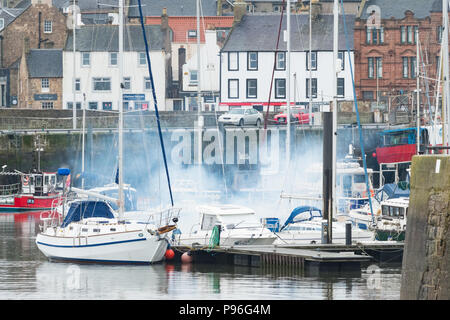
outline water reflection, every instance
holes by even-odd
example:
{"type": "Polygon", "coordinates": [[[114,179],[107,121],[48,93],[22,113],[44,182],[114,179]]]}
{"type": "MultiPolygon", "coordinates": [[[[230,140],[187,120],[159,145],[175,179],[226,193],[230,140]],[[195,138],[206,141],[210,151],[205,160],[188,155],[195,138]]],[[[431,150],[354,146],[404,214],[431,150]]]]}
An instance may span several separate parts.
{"type": "Polygon", "coordinates": [[[149,266],[123,266],[59,263],[50,262],[40,253],[35,244],[36,235],[39,230],[39,213],[20,214],[0,214],[0,299],[162,299],[170,300],[183,299],[240,299],[244,300],[309,299],[399,299],[401,275],[400,265],[369,265],[355,273],[345,273],[339,272],[311,274],[301,272],[291,267],[278,268],[254,268],[242,266],[199,264],[162,263],[149,266]]]}

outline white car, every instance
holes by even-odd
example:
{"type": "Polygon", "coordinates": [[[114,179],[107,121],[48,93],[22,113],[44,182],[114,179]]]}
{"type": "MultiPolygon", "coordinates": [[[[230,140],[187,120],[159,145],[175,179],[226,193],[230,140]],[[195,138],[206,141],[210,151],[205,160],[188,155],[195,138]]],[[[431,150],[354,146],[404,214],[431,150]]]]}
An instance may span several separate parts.
{"type": "Polygon", "coordinates": [[[218,120],[220,124],[229,124],[242,126],[250,124],[255,125],[259,127],[263,122],[263,116],[260,112],[253,108],[235,108],[220,116],[218,120]]]}

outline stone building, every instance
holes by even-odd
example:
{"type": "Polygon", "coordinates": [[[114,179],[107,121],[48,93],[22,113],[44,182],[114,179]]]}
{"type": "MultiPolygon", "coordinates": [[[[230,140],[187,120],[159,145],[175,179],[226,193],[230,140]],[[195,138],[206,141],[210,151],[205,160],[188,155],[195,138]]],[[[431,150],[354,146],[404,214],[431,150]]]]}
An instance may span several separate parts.
{"type": "MultiPolygon", "coordinates": [[[[435,79],[437,75],[437,63],[440,50],[440,33],[442,22],[442,14],[440,6],[441,0],[424,1],[420,0],[373,0],[367,2],[361,14],[360,18],[355,21],[354,39],[355,53],[355,66],[354,70],[357,99],[365,101],[373,101],[372,105],[387,109],[391,104],[391,109],[402,106],[406,107],[416,100],[416,65],[417,61],[416,54],[417,41],[415,31],[419,31],[420,57],[420,72],[430,79],[435,79]]],[[[435,80],[421,80],[420,85],[422,93],[421,99],[423,107],[423,101],[429,97],[434,106],[435,86],[435,80]]]]}
{"type": "Polygon", "coordinates": [[[62,109],[62,80],[63,76],[62,59],[62,49],[29,49],[28,43],[28,39],[25,39],[23,54],[20,61],[19,74],[19,88],[18,95],[19,103],[18,108],[39,109],[62,109]]]}
{"type": "Polygon", "coordinates": [[[0,106],[7,107],[16,107],[22,102],[18,99],[19,91],[20,62],[23,52],[24,39],[28,37],[29,48],[34,49],[38,49],[63,48],[67,37],[66,17],[59,9],[52,4],[52,0],[25,0],[18,4],[16,8],[2,8],[0,14],[0,27],[3,23],[3,28],[0,28],[0,70],[0,85],[4,84],[5,92],[2,92],[5,103],[0,106]],[[9,80],[7,84],[5,80],[9,80]]]}

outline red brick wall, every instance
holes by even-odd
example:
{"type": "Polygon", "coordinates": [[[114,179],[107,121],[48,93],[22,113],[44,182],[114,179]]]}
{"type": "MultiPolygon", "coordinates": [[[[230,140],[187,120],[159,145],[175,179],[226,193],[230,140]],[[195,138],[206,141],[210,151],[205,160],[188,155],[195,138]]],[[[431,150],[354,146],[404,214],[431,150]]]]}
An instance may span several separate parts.
{"type": "MultiPolygon", "coordinates": [[[[416,78],[403,78],[402,68],[403,66],[402,57],[416,57],[416,44],[402,44],[400,27],[410,25],[419,27],[419,37],[423,56],[428,58],[428,64],[426,68],[427,77],[432,78],[436,78],[436,56],[438,56],[440,51],[440,44],[437,40],[437,27],[442,24],[442,15],[438,13],[431,13],[430,16],[424,19],[416,19],[411,12],[407,12],[406,16],[402,19],[396,19],[382,20],[381,24],[384,28],[384,44],[366,44],[366,20],[356,20],[354,33],[355,55],[355,80],[357,99],[363,99],[362,91],[373,91],[374,100],[376,99],[377,79],[369,79],[368,74],[368,57],[382,57],[383,67],[383,74],[381,79],[378,79],[378,91],[387,94],[396,94],[400,90],[411,92],[416,89],[416,78]]],[[[430,87],[429,96],[434,96],[434,88],[435,82],[428,80],[430,87]]],[[[424,84],[421,79],[421,86],[424,84]]]]}

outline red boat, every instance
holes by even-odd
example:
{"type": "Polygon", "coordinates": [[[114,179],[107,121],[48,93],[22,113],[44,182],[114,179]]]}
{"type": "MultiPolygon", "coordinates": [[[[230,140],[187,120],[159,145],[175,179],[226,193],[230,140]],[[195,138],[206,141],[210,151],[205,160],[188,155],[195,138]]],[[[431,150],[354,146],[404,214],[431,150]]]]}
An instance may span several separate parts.
{"type": "Polygon", "coordinates": [[[32,173],[28,174],[18,173],[14,173],[20,177],[20,182],[15,184],[0,186],[0,212],[23,211],[34,211],[49,210],[60,202],[62,201],[62,187],[58,188],[57,176],[57,172],[44,172],[40,173],[32,173]]]}

